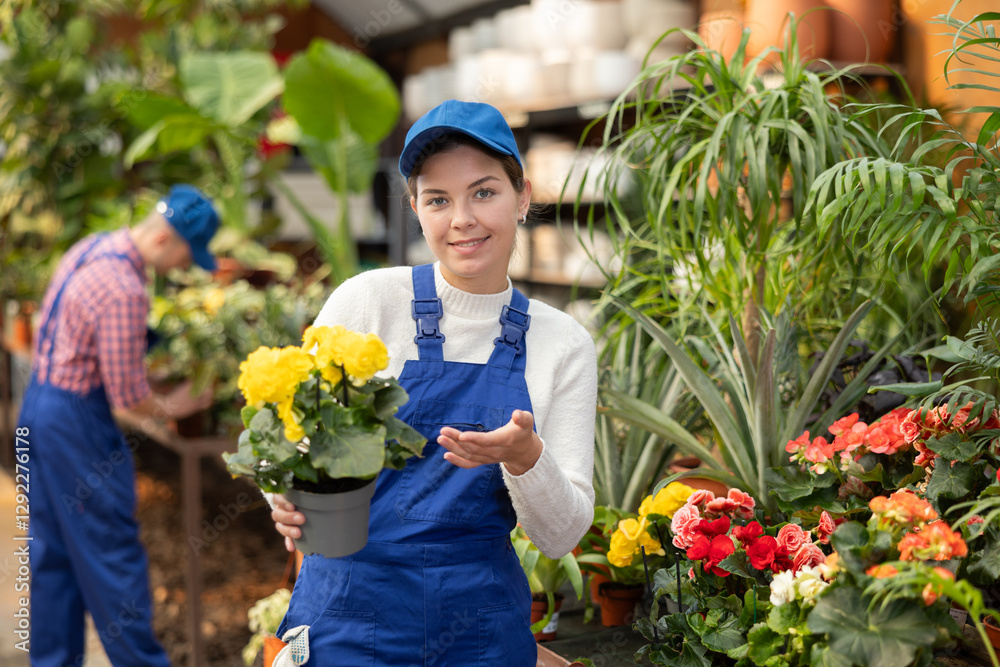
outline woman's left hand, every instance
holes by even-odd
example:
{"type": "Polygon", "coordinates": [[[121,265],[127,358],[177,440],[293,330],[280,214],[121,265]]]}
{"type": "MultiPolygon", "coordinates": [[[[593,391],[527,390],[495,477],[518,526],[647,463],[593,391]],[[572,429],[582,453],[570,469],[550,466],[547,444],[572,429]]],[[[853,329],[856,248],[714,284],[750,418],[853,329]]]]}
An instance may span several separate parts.
{"type": "Polygon", "coordinates": [[[523,474],[532,468],[542,452],[543,445],[541,440],[533,430],[533,416],[529,411],[515,410],[509,422],[497,430],[487,432],[469,431],[460,431],[451,427],[443,427],[436,442],[449,451],[443,456],[447,461],[461,468],[473,468],[485,464],[504,463],[508,471],[514,476],[523,474]]]}

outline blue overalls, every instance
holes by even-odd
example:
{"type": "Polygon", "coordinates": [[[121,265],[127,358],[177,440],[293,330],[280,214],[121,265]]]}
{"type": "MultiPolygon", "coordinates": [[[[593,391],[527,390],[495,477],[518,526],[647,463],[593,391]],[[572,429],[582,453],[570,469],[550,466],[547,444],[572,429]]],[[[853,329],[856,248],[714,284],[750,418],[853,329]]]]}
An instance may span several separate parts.
{"type": "Polygon", "coordinates": [[[538,655],[530,627],[531,592],[508,537],[517,520],[498,463],[465,470],[443,460],[444,449],[436,442],[442,425],[464,430],[492,431],[507,423],[515,409],[532,409],[524,376],[528,300],[516,290],[501,316],[502,332],[486,365],[444,361],[438,321],[444,312],[434,284],[433,266],[426,265],[413,268],[414,298],[411,311],[417,323],[419,360],[407,360],[398,379],[410,397],[397,416],[429,438],[421,459],[413,458],[402,471],[382,470],[372,503],[368,546],[352,556],[332,560],[318,555],[305,557],[279,637],[288,629],[309,624],[310,666],[534,667],[538,655]]]}
{"type": "MultiPolygon", "coordinates": [[[[135,517],[135,478],[132,454],[114,420],[102,386],[83,397],[33,377],[24,399],[18,427],[29,429],[30,447],[29,521],[31,581],[31,631],[30,654],[32,667],[82,666],[84,653],[84,612],[89,610],[110,662],[115,666],[156,667],[170,664],[153,631],[146,554],[140,542],[135,517]]],[[[93,253],[103,234],[95,238],[59,287],[46,320],[40,325],[38,354],[45,354],[51,363],[62,296],[68,279],[85,263],[103,257],[130,258],[119,253],[93,253]]]]}

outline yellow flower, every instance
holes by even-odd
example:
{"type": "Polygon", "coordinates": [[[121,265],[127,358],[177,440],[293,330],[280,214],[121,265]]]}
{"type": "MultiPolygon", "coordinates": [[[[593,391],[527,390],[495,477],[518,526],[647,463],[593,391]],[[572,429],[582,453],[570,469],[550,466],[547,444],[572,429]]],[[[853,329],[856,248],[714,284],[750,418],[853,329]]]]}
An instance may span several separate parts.
{"type": "Polygon", "coordinates": [[[624,567],[632,564],[634,556],[639,553],[640,547],[645,547],[647,554],[660,551],[661,545],[658,540],[650,536],[647,532],[648,522],[644,516],[639,519],[627,518],[620,521],[612,536],[607,560],[617,567],[624,567]]]}
{"type": "Polygon", "coordinates": [[[351,339],[347,357],[344,364],[346,372],[353,380],[356,385],[363,384],[372,378],[377,372],[386,368],[388,364],[388,352],[383,342],[374,334],[357,335],[351,339]]]}
{"type": "Polygon", "coordinates": [[[293,396],[299,383],[307,379],[313,367],[312,357],[299,347],[291,346],[279,349],[261,346],[247,357],[240,365],[241,374],[237,382],[248,404],[255,405],[263,402],[278,403],[293,396]]]}
{"type": "Polygon", "coordinates": [[[309,327],[305,332],[303,338],[303,349],[313,351],[316,358],[316,364],[328,381],[335,383],[341,379],[341,366],[354,384],[360,386],[372,378],[377,372],[386,368],[388,364],[388,352],[383,342],[374,334],[362,334],[348,330],[338,325],[333,327],[309,327]]]}
{"type": "Polygon", "coordinates": [[[284,425],[284,433],[287,440],[297,443],[301,441],[305,436],[305,432],[297,420],[293,407],[294,396],[290,395],[277,404],[277,412],[284,425]]]}
{"type": "Polygon", "coordinates": [[[206,295],[203,304],[205,311],[212,315],[216,314],[225,302],[226,298],[226,294],[224,290],[220,288],[216,288],[209,291],[206,295]]]}
{"type": "Polygon", "coordinates": [[[672,482],[658,492],[655,497],[647,496],[642,502],[639,508],[639,517],[645,517],[650,514],[659,514],[672,519],[677,510],[684,506],[687,500],[695,490],[679,482],[672,482]]]}

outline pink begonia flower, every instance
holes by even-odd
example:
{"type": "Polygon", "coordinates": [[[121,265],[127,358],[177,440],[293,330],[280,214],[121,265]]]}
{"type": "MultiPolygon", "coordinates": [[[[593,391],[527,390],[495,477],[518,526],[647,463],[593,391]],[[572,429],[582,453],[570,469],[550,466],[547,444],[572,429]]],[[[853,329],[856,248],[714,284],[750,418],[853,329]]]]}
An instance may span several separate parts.
{"type": "Polygon", "coordinates": [[[709,502],[715,499],[715,494],[710,491],[702,489],[698,489],[688,498],[687,503],[691,505],[704,506],[709,502]]]}
{"type": "Polygon", "coordinates": [[[697,506],[689,503],[682,507],[675,513],[671,523],[671,530],[675,536],[672,541],[675,547],[686,549],[692,546],[694,538],[697,534],[696,528],[702,520],[701,514],[697,506]]]}
{"type": "Polygon", "coordinates": [[[777,536],[778,545],[786,550],[790,554],[794,554],[805,544],[811,541],[810,534],[802,529],[801,526],[794,524],[786,524],[779,529],[777,536]]]}
{"type": "Polygon", "coordinates": [[[922,426],[918,422],[919,410],[913,410],[903,421],[900,425],[900,430],[905,440],[908,444],[912,444],[919,439],[922,431],[922,426]]]}
{"type": "Polygon", "coordinates": [[[817,437],[805,448],[804,457],[807,461],[814,463],[824,463],[830,459],[834,453],[834,449],[832,443],[827,442],[824,437],[817,437]]]}
{"type": "Polygon", "coordinates": [[[810,442],[810,431],[805,431],[804,433],[794,440],[789,440],[785,447],[786,452],[794,454],[797,453],[806,447],[810,442]]]}
{"type": "Polygon", "coordinates": [[[715,498],[707,503],[705,507],[707,513],[722,514],[728,513],[734,511],[738,506],[738,504],[728,498],[715,498]]]}
{"type": "Polygon", "coordinates": [[[793,560],[793,569],[797,571],[804,567],[814,567],[826,562],[826,556],[822,550],[816,545],[810,542],[803,545],[795,554],[793,560]]]}
{"type": "Polygon", "coordinates": [[[735,513],[738,518],[749,519],[753,517],[753,511],[755,507],[755,500],[748,494],[738,489],[730,489],[728,493],[728,499],[736,503],[735,513]]]}
{"type": "Polygon", "coordinates": [[[821,514],[817,529],[820,543],[828,544],[830,540],[830,536],[836,528],[836,525],[832,517],[825,509],[821,514]]]}

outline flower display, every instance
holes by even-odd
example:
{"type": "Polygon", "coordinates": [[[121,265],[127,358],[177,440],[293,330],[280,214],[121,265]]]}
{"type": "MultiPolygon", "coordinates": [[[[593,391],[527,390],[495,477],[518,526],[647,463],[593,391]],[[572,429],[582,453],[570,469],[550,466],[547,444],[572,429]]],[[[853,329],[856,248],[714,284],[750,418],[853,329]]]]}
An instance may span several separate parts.
{"type": "Polygon", "coordinates": [[[933,508],[928,501],[917,496],[912,490],[902,489],[893,493],[888,497],[878,496],[869,501],[869,506],[877,520],[878,526],[884,528],[888,526],[903,527],[915,527],[938,518],[937,512],[933,508]]]}
{"type": "Polygon", "coordinates": [[[241,362],[238,386],[247,402],[242,415],[245,429],[241,435],[237,453],[224,455],[230,472],[249,476],[265,491],[283,492],[297,480],[308,485],[341,478],[372,479],[384,466],[400,470],[410,456],[419,455],[426,441],[419,433],[393,415],[409,397],[394,378],[383,379],[375,376],[389,365],[385,344],[374,334],[363,334],[340,327],[310,327],[304,332],[301,345],[276,348],[261,346],[241,362]]]}
{"type": "Polygon", "coordinates": [[[947,405],[926,409],[896,408],[870,425],[860,421],[856,412],[835,422],[828,429],[835,439],[828,441],[822,436],[811,439],[808,430],[795,439],[788,441],[785,447],[791,462],[804,464],[815,474],[848,470],[852,461],[857,461],[866,453],[891,455],[912,450],[916,452],[914,464],[930,468],[939,455],[927,446],[928,440],[941,437],[950,433],[969,434],[979,430],[1000,428],[1000,415],[995,409],[984,423],[979,417],[969,419],[973,405],[971,401],[956,411],[955,415],[949,414],[947,405]]]}
{"type": "Polygon", "coordinates": [[[960,534],[952,530],[945,521],[935,521],[917,528],[903,536],[898,545],[901,560],[930,560],[941,561],[964,557],[968,553],[966,544],[960,534]]]}

